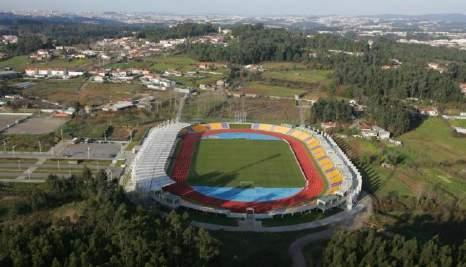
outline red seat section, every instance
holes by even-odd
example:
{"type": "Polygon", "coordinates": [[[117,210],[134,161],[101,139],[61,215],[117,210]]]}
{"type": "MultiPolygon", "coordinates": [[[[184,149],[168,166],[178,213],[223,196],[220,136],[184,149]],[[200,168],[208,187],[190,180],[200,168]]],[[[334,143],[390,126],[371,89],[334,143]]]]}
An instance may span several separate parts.
{"type": "Polygon", "coordinates": [[[295,206],[314,201],[324,190],[324,184],[323,179],[320,174],[311,157],[310,153],[302,142],[291,136],[283,134],[251,129],[226,129],[222,130],[213,130],[200,134],[186,134],[183,138],[180,151],[175,161],[172,177],[177,183],[171,185],[164,188],[167,191],[180,196],[188,200],[208,206],[228,209],[234,212],[245,212],[249,208],[254,208],[256,213],[264,213],[276,209],[281,209],[295,206]],[[212,135],[227,132],[236,132],[259,133],[278,137],[288,142],[293,150],[305,176],[307,183],[304,189],[297,194],[291,197],[274,201],[260,202],[243,202],[222,200],[206,196],[195,191],[187,182],[190,167],[195,147],[201,136],[212,135]]]}

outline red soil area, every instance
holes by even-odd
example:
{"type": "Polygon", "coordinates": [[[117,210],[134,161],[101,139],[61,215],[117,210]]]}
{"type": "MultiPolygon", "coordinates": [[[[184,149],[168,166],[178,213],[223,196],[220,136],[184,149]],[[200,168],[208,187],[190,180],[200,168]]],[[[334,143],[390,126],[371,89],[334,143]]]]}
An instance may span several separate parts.
{"type": "Polygon", "coordinates": [[[308,150],[304,144],[300,141],[291,136],[259,130],[247,129],[230,129],[226,130],[214,130],[201,134],[191,133],[185,134],[182,141],[180,150],[175,161],[172,176],[176,183],[164,188],[164,190],[180,196],[188,200],[208,206],[227,209],[233,212],[240,212],[244,213],[249,208],[253,208],[255,213],[263,213],[277,209],[282,209],[303,204],[304,203],[312,202],[324,191],[324,184],[323,179],[314,163],[308,150]],[[304,173],[307,183],[303,190],[293,196],[279,200],[263,202],[245,202],[231,201],[214,198],[201,194],[194,190],[187,182],[194,151],[197,143],[203,135],[212,135],[227,132],[241,132],[265,134],[277,137],[287,141],[290,145],[304,173]]]}

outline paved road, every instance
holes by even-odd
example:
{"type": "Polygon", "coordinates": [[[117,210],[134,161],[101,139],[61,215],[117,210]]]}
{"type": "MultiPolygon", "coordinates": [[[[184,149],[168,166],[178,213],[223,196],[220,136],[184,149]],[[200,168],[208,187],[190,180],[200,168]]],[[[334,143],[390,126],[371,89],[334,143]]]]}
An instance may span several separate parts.
{"type": "Polygon", "coordinates": [[[304,247],[307,245],[317,241],[326,240],[330,239],[335,231],[334,228],[332,228],[323,231],[307,235],[296,240],[291,244],[289,248],[288,253],[292,259],[293,264],[291,265],[294,267],[306,267],[306,260],[302,252],[304,247]]]}
{"type": "MultiPolygon", "coordinates": [[[[330,239],[335,231],[335,227],[331,227],[330,229],[323,231],[306,235],[294,241],[290,246],[288,252],[291,258],[293,263],[292,267],[306,267],[306,261],[303,252],[304,247],[307,245],[317,241],[330,239]]],[[[357,207],[364,207],[364,209],[354,217],[350,216],[343,218],[340,225],[345,226],[353,230],[355,230],[363,226],[364,222],[373,214],[373,206],[372,199],[368,194],[362,198],[357,207]]]]}

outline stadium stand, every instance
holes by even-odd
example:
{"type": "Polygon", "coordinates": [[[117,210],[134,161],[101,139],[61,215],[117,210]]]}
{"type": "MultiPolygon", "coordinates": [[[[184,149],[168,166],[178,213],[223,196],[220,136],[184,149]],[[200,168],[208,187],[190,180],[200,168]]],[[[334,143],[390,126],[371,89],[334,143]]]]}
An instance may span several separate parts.
{"type": "Polygon", "coordinates": [[[273,125],[267,124],[259,124],[258,130],[266,131],[270,131],[272,129],[273,125]]]}
{"type": "Polygon", "coordinates": [[[144,143],[133,162],[132,167],[132,182],[135,184],[136,190],[143,192],[158,191],[164,187],[175,182],[167,175],[166,170],[169,158],[173,151],[175,142],[178,134],[180,130],[190,125],[189,124],[177,123],[171,123],[167,122],[158,127],[152,129],[147,136],[144,143]]]}
{"type": "Polygon", "coordinates": [[[201,124],[191,125],[192,130],[196,133],[201,133],[205,132],[209,130],[205,125],[201,124]]]}

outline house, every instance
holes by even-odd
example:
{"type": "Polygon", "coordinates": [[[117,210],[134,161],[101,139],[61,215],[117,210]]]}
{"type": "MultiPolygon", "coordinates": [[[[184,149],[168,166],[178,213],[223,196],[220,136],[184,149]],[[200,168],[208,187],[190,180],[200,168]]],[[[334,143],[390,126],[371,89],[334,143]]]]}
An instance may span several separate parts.
{"type": "Polygon", "coordinates": [[[222,90],[226,88],[226,84],[225,80],[218,80],[216,83],[216,89],[218,90],[222,90]]]}
{"type": "Polygon", "coordinates": [[[423,115],[428,116],[435,117],[439,116],[439,112],[438,112],[437,108],[433,107],[429,108],[426,108],[420,109],[420,113],[423,115]]]}
{"type": "Polygon", "coordinates": [[[458,127],[454,127],[455,132],[459,134],[463,134],[466,135],[466,128],[458,127]]]}
{"type": "Polygon", "coordinates": [[[333,129],[337,127],[337,123],[335,122],[330,121],[328,122],[322,122],[321,124],[321,128],[325,130],[328,130],[333,129]]]}
{"type": "Polygon", "coordinates": [[[382,128],[378,126],[372,125],[374,126],[365,123],[361,123],[359,126],[360,131],[362,136],[369,139],[372,138],[376,138],[380,140],[386,140],[390,139],[391,133],[382,128]]]}
{"type": "Polygon", "coordinates": [[[466,83],[462,83],[464,84],[461,84],[461,87],[460,85],[462,93],[466,96],[466,83]]]}
{"type": "Polygon", "coordinates": [[[447,69],[443,66],[437,63],[429,63],[427,64],[429,69],[437,71],[441,73],[445,72],[446,70],[447,69]]]}
{"type": "Polygon", "coordinates": [[[264,70],[263,66],[261,65],[252,64],[244,66],[244,70],[245,69],[252,72],[263,72],[264,70]]]}
{"type": "Polygon", "coordinates": [[[68,76],[72,78],[77,77],[83,76],[84,74],[84,72],[80,71],[68,71],[68,76]]]}
{"type": "Polygon", "coordinates": [[[197,67],[202,70],[209,70],[211,68],[211,64],[207,63],[199,63],[197,67]]]}
{"type": "Polygon", "coordinates": [[[385,140],[390,139],[391,133],[388,131],[380,127],[376,126],[374,126],[373,129],[377,131],[377,133],[378,139],[383,140],[385,140]]]}
{"type": "Polygon", "coordinates": [[[102,83],[106,81],[106,78],[103,76],[94,76],[90,79],[93,79],[91,80],[98,83],[102,83]]]}
{"type": "Polygon", "coordinates": [[[38,69],[25,69],[25,75],[29,77],[36,77],[34,76],[38,75],[38,69]]]}

